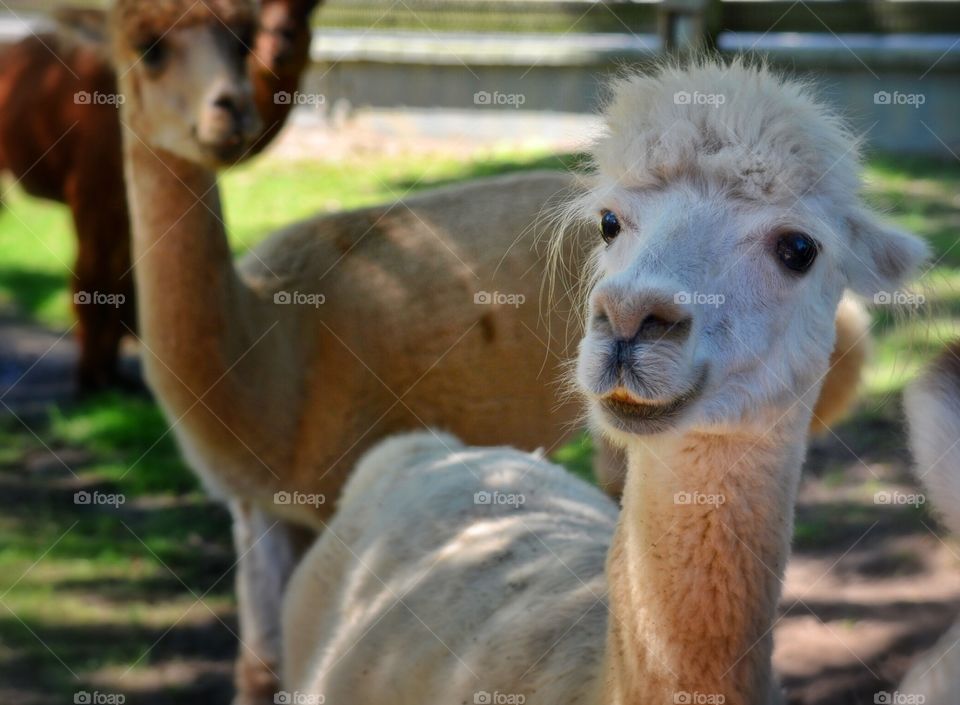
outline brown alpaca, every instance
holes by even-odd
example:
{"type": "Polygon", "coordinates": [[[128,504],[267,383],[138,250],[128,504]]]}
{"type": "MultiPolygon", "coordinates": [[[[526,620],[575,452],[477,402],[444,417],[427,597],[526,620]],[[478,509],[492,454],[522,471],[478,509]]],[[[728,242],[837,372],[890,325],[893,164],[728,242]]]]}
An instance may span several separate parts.
{"type": "MultiPolygon", "coordinates": [[[[118,356],[121,338],[136,327],[130,251],[129,219],[124,185],[119,115],[114,101],[99,102],[98,98],[116,95],[116,79],[102,35],[106,18],[100,11],[61,12],[61,30],[23,39],[0,54],[0,170],[9,170],[29,194],[65,203],[71,208],[78,246],[72,281],[80,347],[78,382],[85,392],[120,382],[118,356]],[[116,296],[120,306],[85,303],[84,293],[116,296]],[[78,101],[76,96],[90,96],[89,102],[78,101]]],[[[243,155],[244,159],[260,152],[276,136],[292,106],[273,98],[278,92],[294,92],[309,58],[310,34],[308,19],[318,0],[265,0],[248,67],[264,129],[243,155]]]]}

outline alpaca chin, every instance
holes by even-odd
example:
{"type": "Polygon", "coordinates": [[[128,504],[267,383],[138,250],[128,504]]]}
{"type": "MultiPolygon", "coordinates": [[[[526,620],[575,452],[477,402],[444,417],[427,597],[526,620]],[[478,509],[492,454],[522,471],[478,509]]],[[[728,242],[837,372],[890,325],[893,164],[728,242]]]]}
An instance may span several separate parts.
{"type": "Polygon", "coordinates": [[[600,417],[604,423],[621,432],[636,435],[650,435],[666,432],[684,425],[684,420],[689,417],[706,387],[709,374],[708,366],[703,365],[695,377],[696,381],[687,390],[666,400],[648,401],[638,398],[622,388],[617,388],[614,392],[594,401],[600,417]]]}

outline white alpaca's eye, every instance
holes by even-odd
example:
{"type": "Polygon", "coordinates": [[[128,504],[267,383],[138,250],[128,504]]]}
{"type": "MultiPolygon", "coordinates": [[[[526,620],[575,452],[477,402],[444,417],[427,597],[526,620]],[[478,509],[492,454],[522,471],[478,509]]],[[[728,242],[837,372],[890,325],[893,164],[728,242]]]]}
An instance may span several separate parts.
{"type": "Polygon", "coordinates": [[[604,241],[609,244],[615,239],[621,230],[621,226],[617,217],[612,211],[604,210],[601,215],[600,226],[601,235],[604,241]]]}
{"type": "Polygon", "coordinates": [[[776,253],[783,266],[792,271],[803,274],[810,269],[819,252],[819,246],[815,240],[803,233],[797,232],[787,232],[778,238],[776,246],[776,253]]]}

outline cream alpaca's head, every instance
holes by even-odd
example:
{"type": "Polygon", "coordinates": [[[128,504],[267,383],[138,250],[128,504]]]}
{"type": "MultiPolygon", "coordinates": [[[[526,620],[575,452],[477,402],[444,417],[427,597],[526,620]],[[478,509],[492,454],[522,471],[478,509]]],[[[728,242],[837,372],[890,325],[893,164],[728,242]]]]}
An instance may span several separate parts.
{"type": "Polygon", "coordinates": [[[834,117],[810,97],[807,87],[782,80],[764,67],[704,62],[685,69],[669,67],[618,81],[606,113],[606,132],[592,149],[596,171],[590,191],[572,207],[573,218],[592,221],[598,231],[595,282],[589,296],[586,331],[579,350],[576,379],[589,398],[592,418],[617,441],[675,429],[762,428],[792,409],[812,409],[834,342],[834,315],[845,287],[865,296],[898,288],[925,258],[927,249],[919,239],[877,223],[860,202],[860,169],[855,141],[834,117]]]}
{"type": "Polygon", "coordinates": [[[213,168],[234,162],[247,150],[261,127],[246,70],[246,60],[252,44],[257,20],[257,4],[251,0],[116,0],[111,13],[111,25],[114,59],[125,100],[124,119],[127,127],[151,149],[168,152],[187,160],[213,168]]]}

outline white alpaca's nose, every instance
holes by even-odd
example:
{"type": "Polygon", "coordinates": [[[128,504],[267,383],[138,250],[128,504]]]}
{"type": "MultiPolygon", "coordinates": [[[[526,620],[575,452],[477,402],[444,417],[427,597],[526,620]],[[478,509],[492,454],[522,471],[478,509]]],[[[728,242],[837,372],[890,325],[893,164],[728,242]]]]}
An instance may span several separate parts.
{"type": "Polygon", "coordinates": [[[591,304],[591,327],[600,332],[605,332],[618,341],[629,344],[668,342],[681,345],[689,338],[693,321],[692,312],[679,295],[664,290],[648,289],[630,292],[624,286],[613,283],[599,285],[593,294],[591,304]]]}

